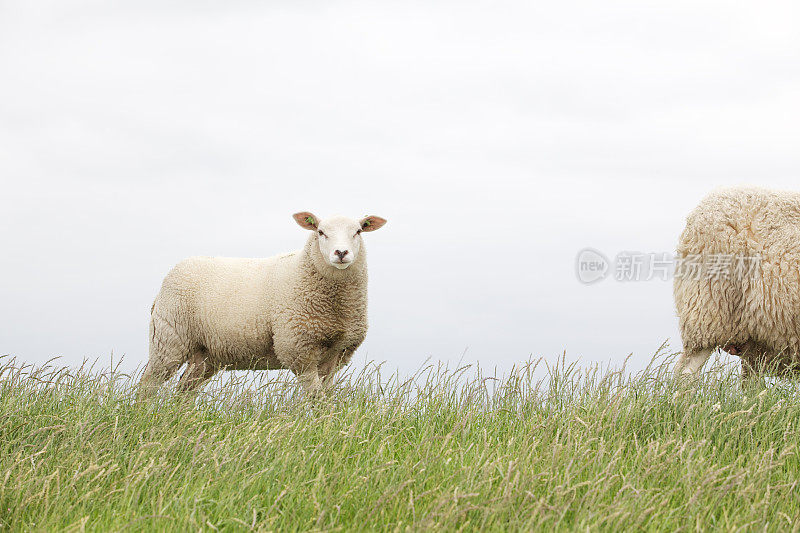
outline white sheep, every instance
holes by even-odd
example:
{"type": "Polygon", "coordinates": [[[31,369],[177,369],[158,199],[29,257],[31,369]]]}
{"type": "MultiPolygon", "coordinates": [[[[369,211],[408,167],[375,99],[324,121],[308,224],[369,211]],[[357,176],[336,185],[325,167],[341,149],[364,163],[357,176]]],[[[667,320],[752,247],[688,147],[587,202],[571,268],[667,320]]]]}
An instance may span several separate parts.
{"type": "Polygon", "coordinates": [[[677,248],[679,264],[674,283],[674,293],[684,350],[675,367],[676,375],[697,374],[715,349],[720,348],[741,358],[743,382],[763,372],[789,376],[800,368],[800,194],[753,188],[731,188],[717,191],[707,196],[689,216],[677,248]]]}
{"type": "Polygon", "coordinates": [[[379,229],[387,220],[376,216],[368,216],[358,221],[343,216],[321,220],[311,213],[301,212],[293,216],[300,226],[312,232],[302,250],[265,259],[192,257],[177,264],[167,275],[151,309],[149,359],[140,383],[140,395],[146,395],[164,383],[186,362],[187,367],[177,384],[180,390],[196,389],[221,369],[243,370],[289,369],[295,374],[306,391],[313,396],[329,385],[335,372],[348,362],[365,337],[367,330],[367,273],[366,256],[361,234],[379,229]]]}

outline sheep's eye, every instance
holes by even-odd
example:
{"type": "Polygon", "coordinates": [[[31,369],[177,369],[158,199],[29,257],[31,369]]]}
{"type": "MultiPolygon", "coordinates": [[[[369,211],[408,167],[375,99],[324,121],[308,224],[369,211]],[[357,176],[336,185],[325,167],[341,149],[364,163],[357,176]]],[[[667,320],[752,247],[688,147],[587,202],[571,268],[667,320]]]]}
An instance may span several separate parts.
{"type": "Polygon", "coordinates": [[[320,230],[318,232],[319,235],[324,237],[326,236],[324,232],[320,230]]]}
{"type": "Polygon", "coordinates": [[[361,229],[357,230],[357,231],[355,235],[357,236],[362,233],[362,230],[361,229]]]}

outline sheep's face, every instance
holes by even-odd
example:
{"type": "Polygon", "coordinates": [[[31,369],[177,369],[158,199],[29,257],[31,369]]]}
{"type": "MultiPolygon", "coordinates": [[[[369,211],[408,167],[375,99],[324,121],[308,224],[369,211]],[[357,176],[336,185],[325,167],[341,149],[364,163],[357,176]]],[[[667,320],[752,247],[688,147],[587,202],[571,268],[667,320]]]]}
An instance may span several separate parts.
{"type": "Polygon", "coordinates": [[[355,262],[361,250],[362,239],[361,234],[365,232],[377,230],[386,223],[385,219],[375,216],[368,216],[358,220],[340,216],[330,218],[322,221],[310,212],[301,212],[293,215],[297,223],[305,229],[316,232],[316,238],[320,253],[327,263],[337,269],[345,269],[355,262]]]}

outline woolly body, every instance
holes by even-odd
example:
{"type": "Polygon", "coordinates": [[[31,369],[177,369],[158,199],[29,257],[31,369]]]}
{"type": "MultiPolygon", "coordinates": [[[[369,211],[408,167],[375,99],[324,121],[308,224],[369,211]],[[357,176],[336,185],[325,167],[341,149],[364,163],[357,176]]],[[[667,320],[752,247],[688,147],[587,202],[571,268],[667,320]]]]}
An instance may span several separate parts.
{"type": "Polygon", "coordinates": [[[795,372],[800,362],[800,230],[800,194],[755,188],[733,188],[716,191],[705,198],[689,215],[677,249],[679,259],[695,256],[728,256],[736,259],[758,257],[757,270],[730,268],[726,275],[711,277],[675,276],[674,293],[684,350],[676,368],[676,374],[698,372],[715,348],[720,347],[742,357],[743,378],[769,370],[779,374],[795,372]]]}
{"type": "MultiPolygon", "coordinates": [[[[262,259],[193,257],[180,262],[167,275],[151,310],[149,361],[141,384],[155,388],[171,377],[183,363],[187,363],[187,369],[181,378],[179,388],[194,389],[222,369],[288,369],[298,375],[305,388],[313,394],[343,365],[347,363],[364,339],[367,331],[367,277],[366,256],[358,241],[360,252],[349,254],[350,262],[335,269],[321,252],[323,235],[314,230],[301,251],[262,259]]],[[[357,222],[341,217],[333,222],[347,225],[346,230],[360,233],[357,222]]]]}

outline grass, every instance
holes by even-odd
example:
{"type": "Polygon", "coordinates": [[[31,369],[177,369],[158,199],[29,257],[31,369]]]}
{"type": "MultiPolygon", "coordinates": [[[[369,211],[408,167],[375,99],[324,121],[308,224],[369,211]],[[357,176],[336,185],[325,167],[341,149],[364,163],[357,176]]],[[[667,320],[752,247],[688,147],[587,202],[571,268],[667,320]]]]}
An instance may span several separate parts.
{"type": "Polygon", "coordinates": [[[345,376],[332,397],[313,406],[300,398],[293,383],[268,375],[262,383],[213,382],[195,399],[166,392],[149,403],[134,403],[131,377],[117,372],[25,366],[5,357],[0,382],[0,530],[246,531],[349,530],[597,530],[601,531],[800,530],[800,394],[790,381],[742,392],[736,374],[725,368],[712,369],[695,389],[672,383],[661,355],[642,373],[587,371],[562,363],[543,372],[528,363],[500,381],[482,376],[477,370],[428,366],[407,382],[383,378],[378,367],[345,376]]]}

